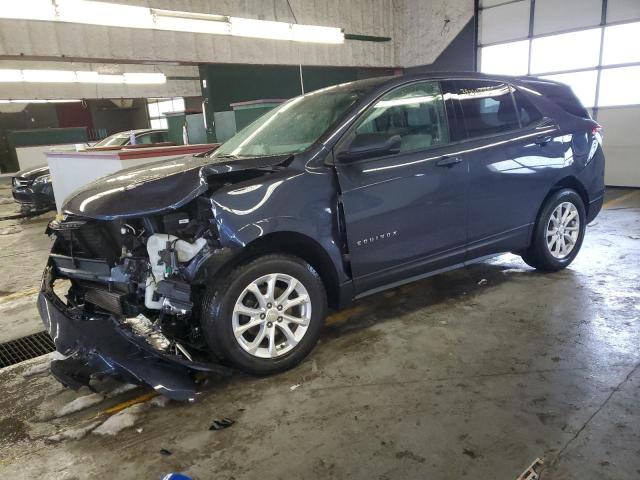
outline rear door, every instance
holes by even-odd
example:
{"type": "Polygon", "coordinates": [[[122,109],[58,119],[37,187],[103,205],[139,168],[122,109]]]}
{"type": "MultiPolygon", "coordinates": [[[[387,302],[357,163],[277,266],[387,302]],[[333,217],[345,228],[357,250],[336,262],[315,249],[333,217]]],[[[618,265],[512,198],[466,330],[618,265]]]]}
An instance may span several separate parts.
{"type": "Polygon", "coordinates": [[[466,238],[466,216],[467,164],[463,156],[453,155],[455,148],[451,143],[443,96],[438,82],[424,81],[398,87],[388,93],[370,107],[335,149],[336,157],[359,134],[386,134],[399,135],[402,140],[399,153],[383,155],[356,161],[335,162],[341,190],[341,201],[345,216],[347,236],[355,287],[358,293],[394,283],[463,261],[466,238]]]}
{"type": "Polygon", "coordinates": [[[540,195],[544,196],[548,190],[545,186],[551,170],[561,167],[564,163],[562,138],[553,122],[545,121],[541,115],[524,96],[517,108],[514,99],[515,90],[504,82],[473,79],[448,81],[443,84],[444,91],[458,104],[463,116],[467,134],[464,150],[469,163],[469,211],[467,260],[505,251],[521,249],[528,245],[530,231],[541,202],[540,195]]]}

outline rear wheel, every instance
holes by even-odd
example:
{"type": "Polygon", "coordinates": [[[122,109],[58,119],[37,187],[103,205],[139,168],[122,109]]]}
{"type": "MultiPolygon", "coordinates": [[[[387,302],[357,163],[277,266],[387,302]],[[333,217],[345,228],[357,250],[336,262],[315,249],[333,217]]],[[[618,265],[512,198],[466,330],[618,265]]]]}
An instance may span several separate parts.
{"type": "Polygon", "coordinates": [[[273,254],[258,258],[235,269],[227,276],[208,288],[203,304],[202,325],[208,345],[215,354],[230,361],[236,367],[250,374],[262,375],[279,372],[293,367],[308,355],[316,343],[326,316],[327,304],[325,289],[319,276],[311,266],[299,258],[287,255],[273,254]]]}
{"type": "Polygon", "coordinates": [[[583,202],[580,196],[572,189],[563,189],[556,192],[546,200],[536,222],[534,229],[532,243],[528,250],[522,254],[523,260],[532,267],[544,271],[557,271],[569,265],[577,255],[581,247],[585,231],[586,216],[583,202]]]}

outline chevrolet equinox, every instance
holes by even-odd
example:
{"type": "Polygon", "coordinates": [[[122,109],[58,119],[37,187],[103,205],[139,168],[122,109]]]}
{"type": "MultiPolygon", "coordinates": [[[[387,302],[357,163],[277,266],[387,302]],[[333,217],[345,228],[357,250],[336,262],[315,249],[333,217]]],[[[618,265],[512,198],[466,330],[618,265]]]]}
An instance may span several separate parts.
{"type": "Polygon", "coordinates": [[[567,86],[548,80],[461,73],[370,79],[329,87],[290,100],[267,113],[211,153],[129,168],[86,185],[67,199],[60,217],[47,227],[54,240],[37,304],[45,326],[65,359],[52,362],[52,373],[65,385],[76,388],[99,374],[147,384],[174,399],[194,399],[196,371],[226,372],[232,367],[258,376],[283,371],[302,361],[317,343],[329,307],[339,309],[355,299],[505,252],[515,252],[536,269],[550,273],[568,266],[579,252],[587,226],[601,210],[604,190],[604,163],[601,129],[567,86]]]}

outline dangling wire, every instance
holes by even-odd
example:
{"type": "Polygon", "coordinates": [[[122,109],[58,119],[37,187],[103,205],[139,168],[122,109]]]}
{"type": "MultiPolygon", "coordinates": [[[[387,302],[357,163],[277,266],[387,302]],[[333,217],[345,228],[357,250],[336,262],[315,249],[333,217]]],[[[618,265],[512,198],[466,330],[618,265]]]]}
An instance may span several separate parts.
{"type": "MultiPolygon", "coordinates": [[[[299,64],[299,73],[300,81],[301,93],[303,94],[305,93],[304,86],[304,81],[303,76],[302,65],[300,61],[299,64]]],[[[291,5],[290,0],[286,0],[289,9],[294,20],[295,24],[299,24],[296,16],[291,5]]],[[[298,44],[298,55],[300,59],[300,47],[298,44]]]]}

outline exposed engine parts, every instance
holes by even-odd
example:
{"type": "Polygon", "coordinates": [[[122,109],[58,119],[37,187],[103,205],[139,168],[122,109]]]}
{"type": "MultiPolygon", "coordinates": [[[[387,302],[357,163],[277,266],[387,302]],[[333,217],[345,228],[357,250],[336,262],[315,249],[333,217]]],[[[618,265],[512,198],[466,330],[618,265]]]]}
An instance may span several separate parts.
{"type": "Polygon", "coordinates": [[[164,351],[168,350],[171,345],[171,341],[157,328],[153,324],[147,317],[142,314],[140,314],[134,318],[127,318],[123,320],[123,323],[131,327],[132,331],[137,335],[146,339],[146,340],[150,345],[159,350],[164,351]]]}
{"type": "Polygon", "coordinates": [[[166,279],[156,283],[156,292],[162,297],[162,310],[175,315],[186,315],[190,314],[193,307],[191,299],[191,286],[184,281],[175,279],[166,279]]]}
{"type": "Polygon", "coordinates": [[[52,223],[49,228],[56,238],[51,258],[59,275],[71,278],[71,287],[67,295],[67,304],[76,308],[85,315],[112,316],[135,335],[145,341],[156,350],[193,361],[193,348],[198,349],[203,343],[198,322],[193,321],[192,315],[199,292],[194,284],[194,275],[212,254],[219,251],[216,228],[211,219],[211,211],[207,203],[196,201],[184,209],[161,216],[110,222],[101,222],[75,217],[52,223]]]}
{"type": "Polygon", "coordinates": [[[153,234],[147,240],[147,248],[150,265],[150,271],[146,280],[145,291],[145,307],[154,310],[164,310],[174,313],[186,314],[190,312],[191,304],[184,301],[184,291],[191,292],[188,283],[173,280],[163,286],[164,295],[158,291],[158,287],[163,281],[179,274],[181,265],[190,262],[204,247],[207,243],[207,239],[201,238],[197,239],[193,244],[168,234],[153,234]],[[178,288],[179,283],[183,284],[178,288]],[[175,305],[172,300],[176,301],[175,305]]]}

